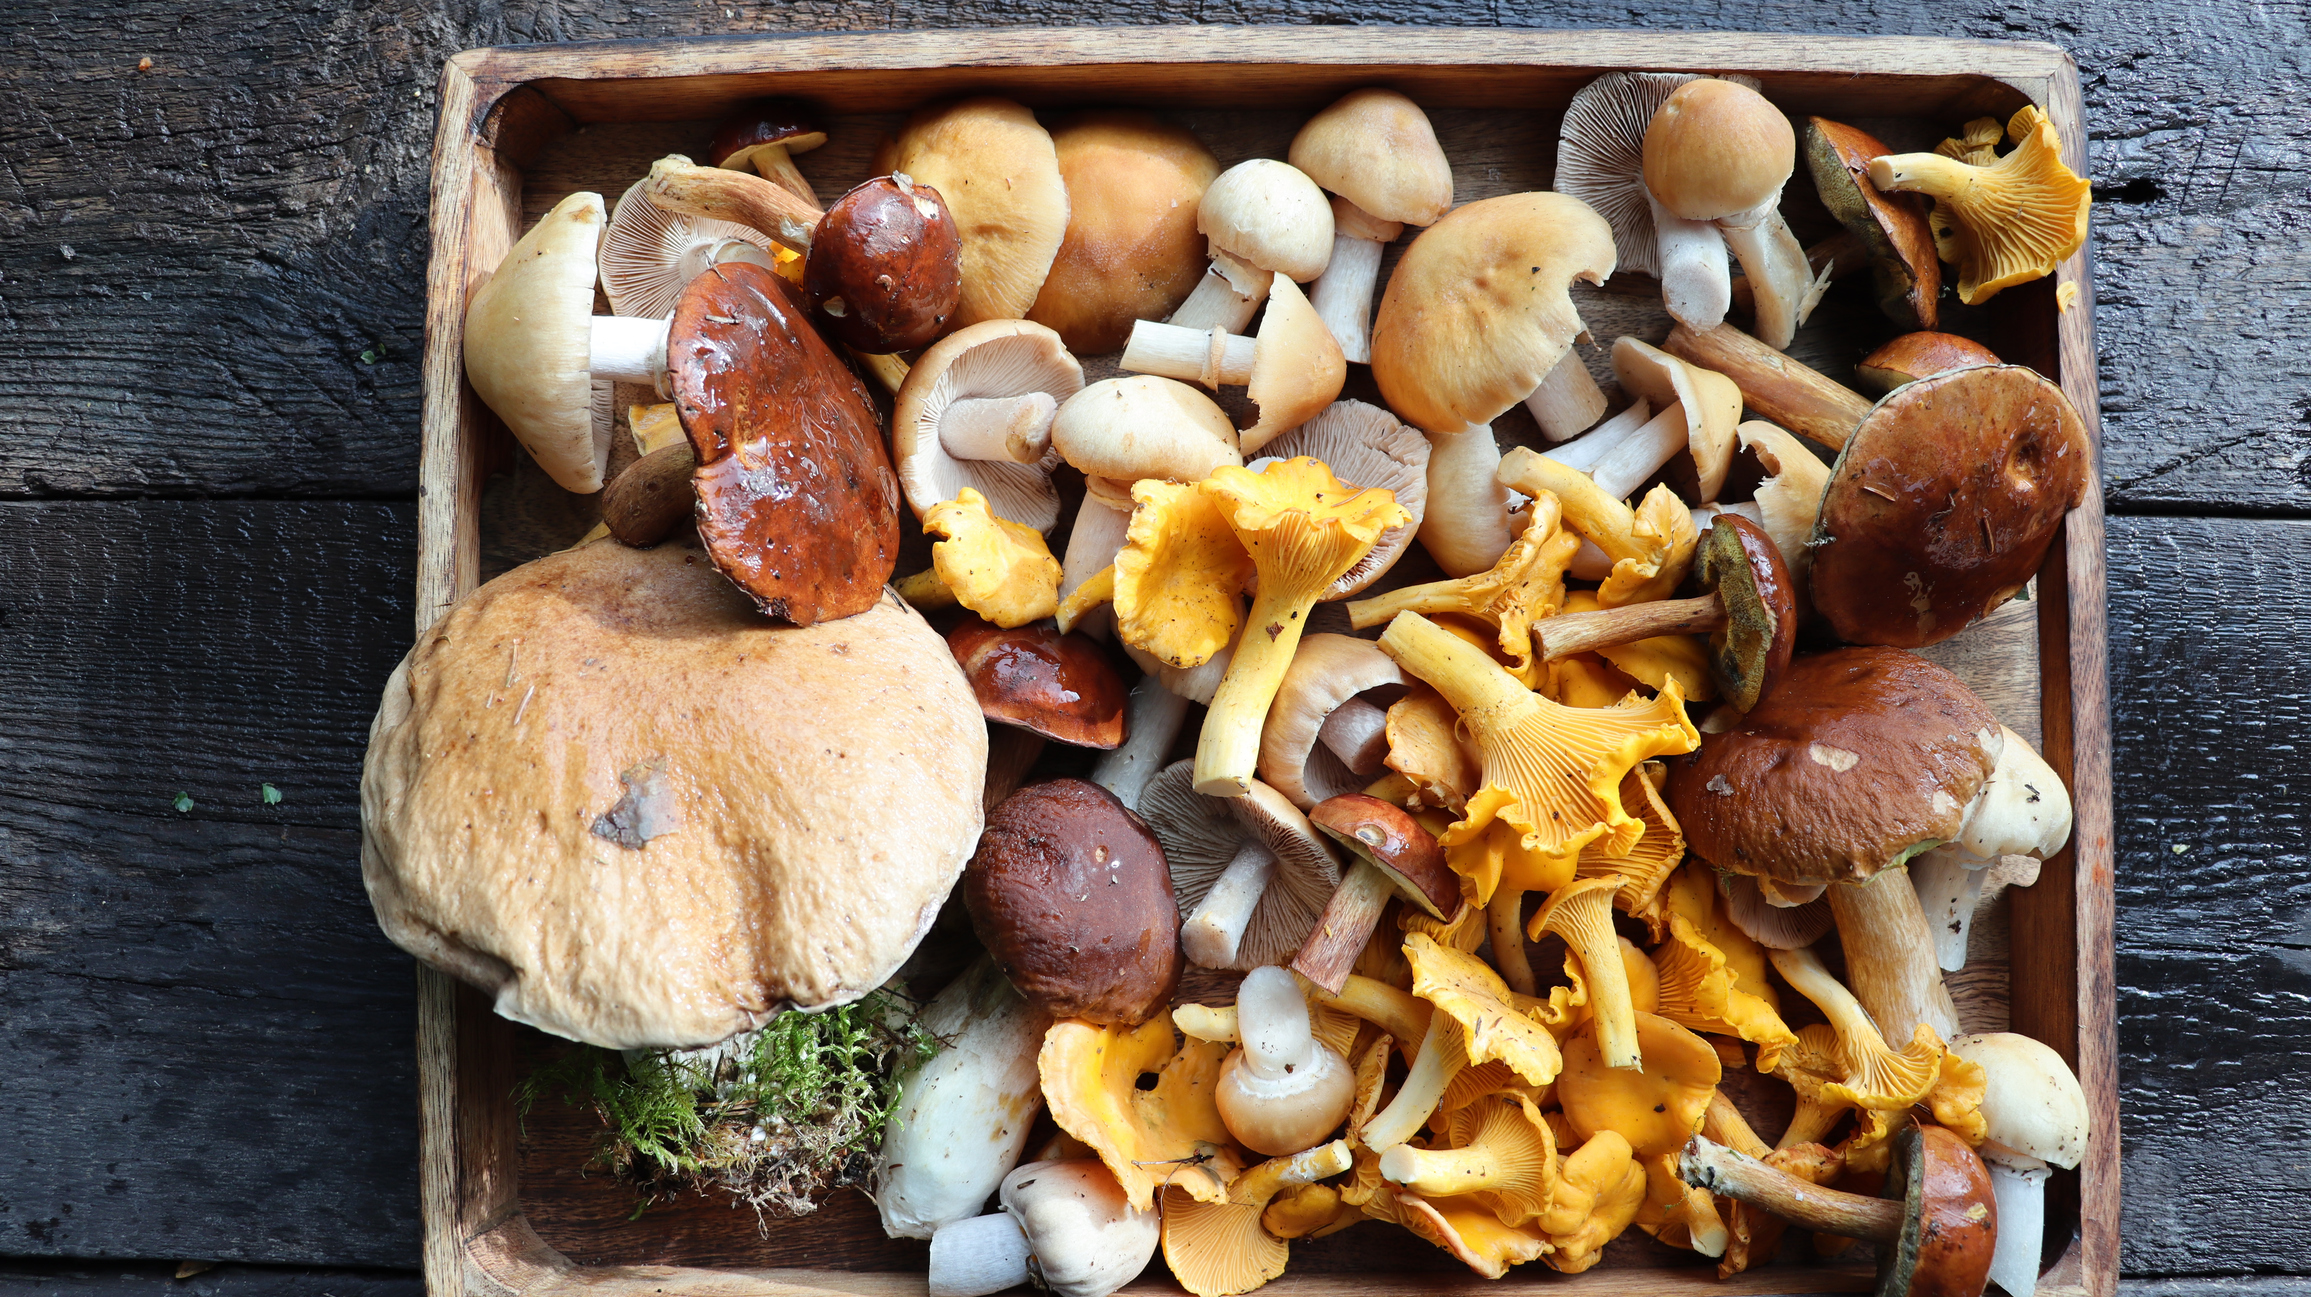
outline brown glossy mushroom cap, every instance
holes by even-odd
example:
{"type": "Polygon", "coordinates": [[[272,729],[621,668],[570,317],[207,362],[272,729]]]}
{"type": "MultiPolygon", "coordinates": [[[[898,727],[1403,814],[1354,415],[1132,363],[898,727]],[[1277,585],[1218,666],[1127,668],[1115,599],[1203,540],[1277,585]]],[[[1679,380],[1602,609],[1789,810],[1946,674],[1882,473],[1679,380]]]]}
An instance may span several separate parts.
{"type": "Polygon", "coordinates": [[[783,146],[790,154],[807,152],[822,146],[828,139],[823,117],[813,105],[798,99],[773,97],[749,100],[732,109],[719,124],[706,156],[709,165],[732,170],[752,169],[754,153],[770,146],[783,146]]]}
{"type": "Polygon", "coordinates": [[[1148,827],[1109,791],[1081,779],[1062,778],[1021,788],[993,809],[964,877],[964,897],[976,932],[1012,984],[1029,1003],[1057,1018],[1078,1018],[1101,1024],[1137,1025],[1167,1008],[1185,967],[1178,940],[1179,914],[1162,848],[1148,827]]]}
{"type": "Polygon", "coordinates": [[[1937,1125],[1915,1124],[1894,1137],[1887,1177],[1887,1189],[1901,1189],[1906,1204],[1902,1232],[1893,1242],[1880,1244],[1877,1297],[1979,1297],[1985,1288],[1996,1237],[1997,1212],[1989,1175],[1980,1157],[1958,1134],[1937,1125]]]}
{"type": "Polygon", "coordinates": [[[1919,194],[1881,191],[1868,178],[1868,162],[1891,152],[1882,142],[1862,130],[1820,117],[1808,117],[1804,134],[1804,156],[1823,204],[1844,227],[1861,239],[1871,259],[1879,308],[1901,328],[1930,331],[1938,326],[1938,301],[1942,280],[1941,265],[1928,223],[1930,202],[1919,194]]]}
{"type": "Polygon", "coordinates": [[[1732,513],[1720,513],[1701,542],[1693,571],[1702,588],[1718,592],[1727,617],[1727,627],[1710,635],[1711,667],[1722,698],[1737,710],[1747,712],[1772,689],[1791,661],[1798,618],[1795,588],[1780,552],[1761,526],[1732,513]]]}
{"type": "Polygon", "coordinates": [[[819,223],[805,264],[804,287],[824,329],[837,340],[874,356],[917,349],[935,340],[956,311],[962,290],[959,229],[937,190],[901,175],[876,177],[856,186],[833,204],[819,223]]]}
{"type": "Polygon", "coordinates": [[[1704,735],[1697,751],[1669,759],[1666,800],[1693,853],[1719,868],[1798,884],[1860,882],[1901,861],[1921,843],[1953,840],[1959,832],[1968,805],[1995,766],[2001,735],[1996,717],[1951,672],[1914,654],[1879,648],[1847,648],[1795,659],[1772,691],[1730,730],[1704,735]]]}
{"type": "Polygon", "coordinates": [[[1900,335],[1886,342],[1857,364],[1855,373],[1865,386],[1885,394],[1904,384],[1952,370],[2002,363],[1993,351],[1982,344],[1957,335],[1931,331],[1918,331],[1900,335]]]}
{"type": "Polygon", "coordinates": [[[1096,110],[1074,114],[1051,135],[1070,208],[1064,238],[1026,318],[1052,328],[1072,352],[1091,356],[1123,347],[1135,319],[1164,320],[1188,297],[1208,265],[1205,239],[1196,227],[1198,203],[1219,170],[1217,160],[1191,131],[1138,111],[1096,110]]]}
{"type": "Polygon", "coordinates": [[[1058,742],[1106,750],[1121,745],[1127,689],[1102,646],[1081,632],[1063,635],[1044,622],[1007,630],[972,616],[947,633],[947,641],[988,718],[1034,731],[1058,742]]]}
{"type": "Polygon", "coordinates": [[[863,387],[812,326],[800,294],[777,273],[748,262],[714,267],[691,281],[676,307],[667,345],[673,400],[699,463],[695,477],[700,535],[715,565],[770,615],[803,625],[856,614],[875,604],[894,569],[899,548],[899,491],[873,407],[863,387]]]}
{"type": "Polygon", "coordinates": [[[1402,895],[1439,920],[1446,920],[1461,903],[1459,876],[1452,871],[1436,838],[1401,808],[1375,797],[1359,793],[1328,798],[1310,810],[1309,821],[1386,875],[1402,895]]]}
{"type": "Polygon", "coordinates": [[[962,233],[963,296],[951,322],[955,328],[987,319],[1022,318],[1034,302],[1062,242],[1068,222],[1068,197],[1051,138],[1026,106],[999,97],[978,97],[920,108],[910,116],[894,142],[876,155],[875,170],[902,172],[942,193],[962,233]]]}
{"type": "Polygon", "coordinates": [[[1945,373],[1903,386],[1880,401],[1858,426],[1833,466],[1810,548],[1812,600],[1842,639],[1854,643],[1917,647],[1947,639],[2013,596],[2038,569],[2066,513],[2078,504],[2086,490],[2093,452],[2080,417],[2060,388],[2024,366],[1996,365],[1945,373]]]}

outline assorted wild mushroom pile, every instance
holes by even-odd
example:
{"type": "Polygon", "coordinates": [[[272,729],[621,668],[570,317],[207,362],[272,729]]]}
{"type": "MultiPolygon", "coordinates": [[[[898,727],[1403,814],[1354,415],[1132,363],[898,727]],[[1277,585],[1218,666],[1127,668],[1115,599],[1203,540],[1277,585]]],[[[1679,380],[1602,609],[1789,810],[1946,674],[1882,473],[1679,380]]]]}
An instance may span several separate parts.
{"type": "Polygon", "coordinates": [[[900,1059],[869,1182],[890,1234],[930,1240],[930,1292],[965,1297],[1031,1281],[1068,1297],[1106,1297],[1161,1255],[1196,1297],[1246,1293],[1285,1272],[1293,1244],[1352,1228],[1405,1230],[1491,1278],[1528,1261],[1578,1273],[1630,1227],[1736,1272],[1775,1260],[1787,1231],[1877,1241],[1885,1292],[2031,1294],[2039,1265],[2042,1185],[2085,1152],[2086,1103],[2059,1055],[2025,1036],[1967,1034],[1946,987],[1990,865],[2059,852],[2071,827],[2062,778],[1950,672],[1906,650],[1947,640],[2021,592],[2089,483],[2090,443],[2060,387],[1938,327],[1945,262],[1966,305],[2048,272],[2081,245],[2089,196],[2036,108],[1905,156],[1845,123],[1789,119],[1744,78],[1617,72],[1578,92],[1563,120],[1555,188],[1453,205],[1453,170],[1420,106],[1389,89],[1359,89],[1307,120],[1285,156],[1222,166],[1192,133],[1141,112],[1037,113],[995,97],[920,108],[875,157],[879,175],[824,206],[793,158],[827,138],[807,106],[768,100],[734,112],[705,159],[664,158],[614,205],[574,193],[527,232],[473,297],[464,339],[471,386],[563,488],[603,493],[603,534],[484,585],[421,641],[387,690],[364,782],[365,872],[389,934],[549,1031],[626,1050],[695,1049],[879,989],[937,993],[906,1016],[938,1049],[900,1059]],[[1836,277],[1864,267],[1900,336],[1860,364],[1875,401],[1783,354],[1836,277]],[[1598,384],[1573,291],[1654,275],[1675,330],[1603,348],[1617,391],[1598,384]],[[1796,1114],[1770,1143],[1732,1100],[1729,1071],[1790,1090],[1796,1114]],[[1787,186],[1811,184],[1845,233],[1806,249],[1781,214],[1787,186]],[[985,951],[941,991],[914,953],[934,927],[985,951]],[[610,382],[654,389],[626,418],[638,456],[611,481],[610,382]],[[936,538],[922,571],[897,571],[904,525],[936,538]],[[1494,433],[1521,404],[1540,435],[1494,433]]]}

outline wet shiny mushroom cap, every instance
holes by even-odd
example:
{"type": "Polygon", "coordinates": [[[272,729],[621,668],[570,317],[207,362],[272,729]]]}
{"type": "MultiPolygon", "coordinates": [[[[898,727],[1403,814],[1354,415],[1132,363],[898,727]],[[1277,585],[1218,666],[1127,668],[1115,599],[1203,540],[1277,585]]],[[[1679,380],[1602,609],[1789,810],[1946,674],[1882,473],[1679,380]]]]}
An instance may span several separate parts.
{"type": "Polygon", "coordinates": [[[668,342],[669,376],[678,413],[697,460],[698,531],[716,567],[746,592],[766,614],[801,625],[854,615],[875,604],[894,569],[899,547],[899,489],[873,408],[863,387],[813,327],[799,292],[772,270],[744,262],[713,267],[690,282],[675,310],[668,342]]]}
{"type": "Polygon", "coordinates": [[[1021,727],[1062,743],[1106,750],[1119,746],[1124,738],[1127,690],[1104,647],[1079,631],[1063,635],[1048,624],[1038,623],[1006,630],[975,617],[966,619],[947,634],[948,643],[989,720],[1021,727]]]}
{"type": "Polygon", "coordinates": [[[1812,601],[1844,641],[1914,648],[1945,640],[2015,595],[2038,569],[2065,516],[2084,496],[2093,453],[2082,420],[2060,388],[2023,366],[1995,365],[1947,372],[1904,385],[1880,401],[1860,423],[1833,466],[1810,548],[1812,601]]]}
{"type": "Polygon", "coordinates": [[[876,177],[853,188],[829,209],[814,233],[803,285],[824,329],[838,340],[867,353],[880,355],[921,348],[937,337],[953,316],[961,296],[960,237],[955,221],[937,190],[901,175],[876,177]]]}

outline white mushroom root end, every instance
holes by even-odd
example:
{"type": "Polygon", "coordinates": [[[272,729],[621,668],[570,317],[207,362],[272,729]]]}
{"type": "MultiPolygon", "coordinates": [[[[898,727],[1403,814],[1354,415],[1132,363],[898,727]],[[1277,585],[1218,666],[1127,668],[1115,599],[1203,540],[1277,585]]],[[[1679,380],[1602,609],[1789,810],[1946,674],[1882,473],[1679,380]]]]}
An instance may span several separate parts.
{"type": "Polygon", "coordinates": [[[982,1297],[1026,1284],[1030,1279],[1029,1263],[1032,1247],[1019,1223],[1006,1213],[998,1212],[957,1221],[942,1227],[931,1237],[927,1275],[929,1297],[982,1297]]]}

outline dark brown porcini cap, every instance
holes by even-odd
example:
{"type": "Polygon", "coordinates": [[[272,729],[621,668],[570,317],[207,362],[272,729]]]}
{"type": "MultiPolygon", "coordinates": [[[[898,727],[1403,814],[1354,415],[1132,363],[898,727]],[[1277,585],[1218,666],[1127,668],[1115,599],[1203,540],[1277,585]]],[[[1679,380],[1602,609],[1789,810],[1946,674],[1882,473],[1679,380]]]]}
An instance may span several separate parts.
{"type": "Polygon", "coordinates": [[[802,100],[776,97],[750,100],[735,107],[721,121],[706,156],[710,165],[730,169],[750,169],[754,151],[774,145],[782,146],[790,153],[803,153],[820,147],[828,139],[823,118],[814,106],[802,100]]]}
{"type": "Polygon", "coordinates": [[[824,329],[841,342],[871,354],[885,354],[925,347],[937,337],[955,311],[961,296],[960,232],[938,191],[902,176],[881,176],[854,187],[828,209],[814,233],[805,266],[804,289],[824,329]]]}
{"type": "Polygon", "coordinates": [[[1366,794],[1347,794],[1323,800],[1308,812],[1311,823],[1381,870],[1401,894],[1437,919],[1447,919],[1462,900],[1458,877],[1450,868],[1437,839],[1400,807],[1366,794]]]}
{"type": "Polygon", "coordinates": [[[1862,241],[1871,258],[1878,304],[1886,316],[1904,329],[1931,330],[1937,326],[1941,277],[1940,262],[1929,226],[1929,203],[1921,194],[1880,192],[1868,177],[1868,162],[1891,151],[1868,132],[1820,117],[1808,117],[1803,139],[1804,154],[1823,204],[1838,221],[1862,241]]]}
{"type": "Polygon", "coordinates": [[[1095,1023],[1136,1025],[1166,1009],[1183,973],[1177,905],[1161,847],[1146,825],[1105,788],[1070,777],[1032,785],[1013,793],[992,811],[964,877],[964,896],[978,936],[1025,1000],[1056,1017],[1085,1019],[1095,1023]]]}
{"type": "Polygon", "coordinates": [[[694,476],[699,534],[716,568],[749,594],[766,614],[802,625],[854,615],[875,604],[895,567],[899,546],[899,488],[868,393],[812,326],[799,294],[777,273],[752,263],[725,263],[694,277],[677,303],[668,338],[668,366],[676,409],[699,464],[694,476]]]}
{"type": "Polygon", "coordinates": [[[1880,648],[1848,648],[1795,659],[1776,687],[1732,729],[1704,736],[1697,751],[1668,760],[1667,801],[1693,853],[1722,869],[1799,884],[1860,882],[1901,861],[1919,844],[1956,838],[1968,805],[1995,765],[2001,731],[1994,715],[1950,671],[1910,653],[1880,648]]]}
{"type": "Polygon", "coordinates": [[[1701,543],[1694,570],[1700,586],[1719,595],[1727,617],[1727,627],[1710,635],[1711,668],[1722,697],[1736,710],[1747,712],[1774,686],[1791,661],[1798,620],[1796,593],[1781,553],[1762,526],[1732,513],[1720,513],[1701,543]]]}
{"type": "Polygon", "coordinates": [[[2092,449],[2078,413],[2058,387],[2024,366],[1994,365],[1947,372],[1904,385],[1877,403],[1854,431],[1832,468],[1810,547],[1812,600],[1840,637],[1851,643],[1917,647],[1947,639],[2014,595],[2038,568],[2067,511],[2079,504],[2087,487],[2092,449]]]}
{"type": "Polygon", "coordinates": [[[1080,632],[1063,635],[1046,622],[1007,630],[970,616],[948,633],[947,641],[989,720],[1026,728],[1061,743],[1108,750],[1118,747],[1124,738],[1127,691],[1105,648],[1080,632]]]}

